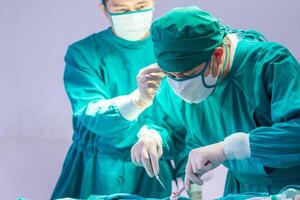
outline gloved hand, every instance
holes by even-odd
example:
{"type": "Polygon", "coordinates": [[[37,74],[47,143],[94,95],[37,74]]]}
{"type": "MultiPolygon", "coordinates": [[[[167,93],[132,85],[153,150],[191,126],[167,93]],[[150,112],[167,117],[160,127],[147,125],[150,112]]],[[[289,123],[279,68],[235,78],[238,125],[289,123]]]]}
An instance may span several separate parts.
{"type": "Polygon", "coordinates": [[[190,199],[195,200],[201,200],[202,198],[202,188],[201,188],[202,186],[195,184],[191,184],[190,190],[188,191],[187,192],[190,199]]]}
{"type": "Polygon", "coordinates": [[[160,135],[156,131],[156,130],[149,129],[145,126],[143,126],[140,130],[138,134],[139,139],[137,143],[132,147],[131,152],[131,158],[133,163],[138,166],[143,166],[146,170],[147,174],[151,177],[155,175],[159,175],[159,160],[163,153],[162,146],[162,140],[160,135]]]}
{"type": "Polygon", "coordinates": [[[203,184],[202,175],[211,170],[219,166],[223,161],[227,160],[224,150],[224,142],[221,142],[210,145],[194,149],[189,153],[189,156],[185,171],[186,172],[185,181],[185,186],[187,190],[191,190],[191,183],[196,183],[194,184],[202,185],[203,184]]]}
{"type": "Polygon", "coordinates": [[[151,104],[156,93],[159,87],[160,83],[162,79],[165,75],[162,71],[158,66],[157,64],[152,64],[140,70],[137,76],[138,93],[134,95],[133,100],[134,104],[138,107],[145,107],[151,105],[151,104]]]}

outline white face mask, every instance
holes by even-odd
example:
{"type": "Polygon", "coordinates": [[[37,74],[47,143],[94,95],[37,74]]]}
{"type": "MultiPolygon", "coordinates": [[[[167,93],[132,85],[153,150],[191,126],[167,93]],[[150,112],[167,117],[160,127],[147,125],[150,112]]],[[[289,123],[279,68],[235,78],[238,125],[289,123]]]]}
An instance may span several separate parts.
{"type": "MultiPolygon", "coordinates": [[[[217,85],[218,81],[219,73],[217,76],[213,77],[211,73],[207,76],[205,78],[204,74],[210,62],[210,59],[206,64],[203,70],[198,74],[193,77],[191,77],[184,79],[173,79],[169,77],[167,79],[168,83],[170,84],[173,89],[175,94],[180,97],[185,101],[192,104],[193,103],[199,103],[203,101],[212,94],[217,85]]],[[[228,58],[228,48],[229,47],[225,46],[226,50],[225,59],[222,69],[221,74],[221,77],[224,72],[224,70],[227,64],[228,58]]]]}
{"type": "Polygon", "coordinates": [[[204,72],[200,73],[196,76],[195,77],[184,80],[176,80],[169,77],[167,77],[167,80],[173,89],[176,95],[180,97],[185,101],[192,104],[193,103],[199,103],[203,101],[212,94],[212,93],[215,88],[218,79],[217,76],[213,78],[211,74],[210,74],[206,77],[204,77],[204,72]]]}
{"type": "Polygon", "coordinates": [[[149,9],[145,10],[135,11],[131,12],[119,13],[113,14],[115,13],[108,13],[110,14],[113,28],[115,34],[121,38],[131,41],[137,41],[143,39],[149,31],[151,26],[153,14],[153,9],[149,9]]]}

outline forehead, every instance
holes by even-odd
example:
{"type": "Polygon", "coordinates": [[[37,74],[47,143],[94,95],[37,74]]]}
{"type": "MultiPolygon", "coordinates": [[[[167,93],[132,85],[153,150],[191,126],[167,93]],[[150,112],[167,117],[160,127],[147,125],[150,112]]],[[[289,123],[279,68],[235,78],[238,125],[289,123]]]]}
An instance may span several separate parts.
{"type": "Polygon", "coordinates": [[[115,7],[121,6],[125,6],[123,7],[130,6],[134,6],[140,4],[144,4],[153,3],[153,0],[108,0],[107,5],[112,6],[117,6],[115,7]]]}
{"type": "Polygon", "coordinates": [[[194,71],[198,71],[201,70],[205,67],[206,63],[201,63],[203,64],[200,64],[195,67],[191,69],[186,71],[176,72],[165,72],[167,73],[174,74],[178,74],[193,73],[194,71]]]}

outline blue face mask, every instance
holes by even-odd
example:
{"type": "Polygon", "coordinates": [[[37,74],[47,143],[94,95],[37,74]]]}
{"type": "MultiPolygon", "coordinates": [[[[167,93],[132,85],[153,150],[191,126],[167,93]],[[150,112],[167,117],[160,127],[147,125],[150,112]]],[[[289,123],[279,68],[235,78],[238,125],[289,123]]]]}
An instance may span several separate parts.
{"type": "MultiPolygon", "coordinates": [[[[174,93],[185,101],[191,104],[197,103],[201,103],[203,101],[212,94],[218,82],[218,76],[213,77],[210,73],[206,78],[204,74],[209,65],[210,61],[207,61],[205,66],[203,70],[198,74],[194,76],[186,78],[180,79],[175,79],[168,77],[167,78],[168,83],[170,84],[174,91],[174,93]]],[[[226,52],[224,64],[222,70],[225,69],[228,59],[228,50],[226,46],[226,52]]],[[[220,73],[223,74],[223,71],[220,73]]]]}

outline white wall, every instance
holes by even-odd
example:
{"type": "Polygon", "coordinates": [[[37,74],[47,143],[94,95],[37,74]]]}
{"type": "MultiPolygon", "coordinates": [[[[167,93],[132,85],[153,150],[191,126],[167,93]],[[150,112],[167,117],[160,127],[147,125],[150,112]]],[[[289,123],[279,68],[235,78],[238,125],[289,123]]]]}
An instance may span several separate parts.
{"type": "MultiPolygon", "coordinates": [[[[0,0],[0,104],[1,108],[0,127],[0,199],[11,199],[20,195],[35,199],[47,199],[56,181],[62,162],[71,139],[71,113],[69,104],[63,88],[62,77],[64,66],[63,58],[67,45],[83,37],[100,30],[107,26],[102,15],[98,11],[96,0],[30,0],[22,1],[0,0]]],[[[211,0],[159,0],[156,11],[158,16],[175,6],[198,5],[205,9],[209,10],[216,16],[223,19],[225,23],[235,28],[250,28],[260,30],[271,40],[280,42],[287,46],[299,60],[300,56],[300,16],[298,10],[300,4],[299,0],[253,0],[249,1],[241,0],[229,0],[225,1],[211,0]]]]}

